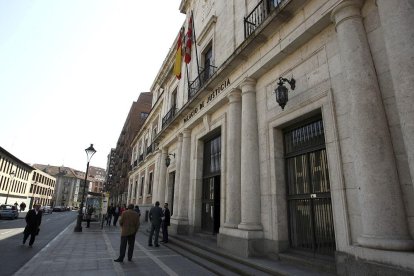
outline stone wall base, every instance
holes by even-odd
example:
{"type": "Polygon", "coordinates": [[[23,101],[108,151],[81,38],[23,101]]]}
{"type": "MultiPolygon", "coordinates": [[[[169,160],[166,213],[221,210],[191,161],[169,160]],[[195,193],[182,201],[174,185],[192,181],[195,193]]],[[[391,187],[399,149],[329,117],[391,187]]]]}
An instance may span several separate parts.
{"type": "Polygon", "coordinates": [[[264,239],[248,239],[237,237],[219,233],[217,237],[218,247],[225,249],[235,255],[242,257],[262,256],[265,255],[264,239]]]}
{"type": "Polygon", "coordinates": [[[188,224],[177,224],[171,223],[169,228],[169,232],[172,234],[184,235],[188,235],[190,231],[189,226],[188,224]]]}
{"type": "Polygon", "coordinates": [[[414,275],[414,271],[394,266],[374,262],[362,259],[343,252],[336,252],[336,267],[338,275],[365,275],[363,276],[378,275],[387,276],[396,275],[403,276],[414,275]]]}

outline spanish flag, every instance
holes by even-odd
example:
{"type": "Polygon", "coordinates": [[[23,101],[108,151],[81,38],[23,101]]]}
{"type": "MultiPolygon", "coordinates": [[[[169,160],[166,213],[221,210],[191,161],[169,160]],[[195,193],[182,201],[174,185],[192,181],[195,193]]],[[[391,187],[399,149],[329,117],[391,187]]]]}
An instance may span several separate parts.
{"type": "Polygon", "coordinates": [[[177,79],[181,79],[181,75],[182,59],[182,42],[184,30],[184,28],[183,26],[180,30],[178,39],[177,44],[177,49],[176,53],[175,62],[173,70],[174,73],[177,78],[177,79]]]}

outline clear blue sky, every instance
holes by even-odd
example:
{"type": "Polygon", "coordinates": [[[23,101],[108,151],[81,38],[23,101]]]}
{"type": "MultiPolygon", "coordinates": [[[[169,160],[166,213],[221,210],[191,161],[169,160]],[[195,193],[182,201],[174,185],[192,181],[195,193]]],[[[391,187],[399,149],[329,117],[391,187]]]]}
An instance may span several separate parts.
{"type": "Polygon", "coordinates": [[[111,147],[115,147],[116,143],[132,102],[138,98],[140,92],[148,91],[178,32],[186,17],[178,11],[181,0],[144,1],[140,0],[0,0],[0,145],[26,163],[37,163],[55,165],[63,165],[84,171],[86,167],[86,155],[84,151],[92,142],[97,151],[90,165],[106,168],[106,159],[111,147]]]}

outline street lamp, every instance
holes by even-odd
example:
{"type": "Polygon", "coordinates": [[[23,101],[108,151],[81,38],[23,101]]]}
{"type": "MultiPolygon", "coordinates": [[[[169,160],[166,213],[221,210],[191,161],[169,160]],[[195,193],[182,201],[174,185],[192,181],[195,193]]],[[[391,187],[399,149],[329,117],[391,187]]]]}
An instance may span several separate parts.
{"type": "Polygon", "coordinates": [[[8,186],[7,194],[5,204],[7,204],[10,190],[10,187],[13,183],[15,175],[15,173],[13,170],[10,174],[11,180],[8,186]]]}
{"type": "Polygon", "coordinates": [[[75,227],[74,232],[82,232],[82,227],[81,225],[83,217],[83,204],[85,196],[85,191],[87,180],[88,171],[89,167],[89,163],[92,157],[96,152],[97,151],[93,148],[93,144],[91,144],[85,151],[87,155],[87,166],[86,170],[84,183],[83,190],[82,198],[80,206],[79,211],[77,218],[77,223],[75,227]]]}
{"type": "Polygon", "coordinates": [[[172,156],[175,158],[175,153],[173,154],[168,154],[165,160],[166,164],[166,168],[167,167],[170,165],[171,159],[169,156],[171,155],[172,156]]]}

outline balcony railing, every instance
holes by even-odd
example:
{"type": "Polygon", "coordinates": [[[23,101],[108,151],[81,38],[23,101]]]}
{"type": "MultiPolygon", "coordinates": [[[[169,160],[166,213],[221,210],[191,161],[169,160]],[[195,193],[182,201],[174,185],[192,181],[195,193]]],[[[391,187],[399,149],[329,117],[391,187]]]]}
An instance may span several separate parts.
{"type": "Polygon", "coordinates": [[[162,128],[163,128],[174,118],[176,111],[176,105],[172,106],[171,108],[163,118],[162,121],[162,128]]]}
{"type": "Polygon", "coordinates": [[[139,160],[138,161],[140,162],[144,160],[144,154],[140,154],[139,156],[139,160]]]}
{"type": "Polygon", "coordinates": [[[261,0],[256,6],[248,16],[244,18],[244,28],[245,38],[248,38],[265,20],[269,15],[271,11],[279,7],[285,0],[261,0]]]}
{"type": "Polygon", "coordinates": [[[135,168],[138,164],[138,160],[135,160],[134,162],[134,166],[135,168]]]}
{"type": "Polygon", "coordinates": [[[203,86],[216,72],[217,71],[217,67],[211,65],[206,68],[202,69],[196,79],[189,84],[188,99],[189,101],[203,86]]]}
{"type": "Polygon", "coordinates": [[[147,155],[153,152],[153,148],[154,144],[152,143],[151,145],[147,147],[146,153],[147,155]]]}

